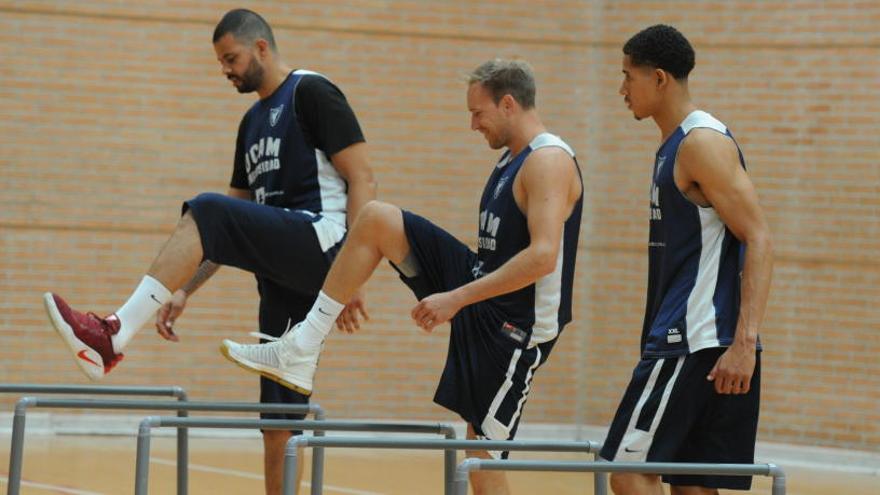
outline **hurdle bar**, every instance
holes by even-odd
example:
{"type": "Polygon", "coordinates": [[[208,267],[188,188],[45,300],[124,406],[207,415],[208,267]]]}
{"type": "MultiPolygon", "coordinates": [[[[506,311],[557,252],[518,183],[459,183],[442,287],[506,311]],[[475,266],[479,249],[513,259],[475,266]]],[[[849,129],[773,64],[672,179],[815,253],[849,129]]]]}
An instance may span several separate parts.
{"type": "MultiPolygon", "coordinates": [[[[180,402],[189,400],[186,391],[181,386],[107,386],[48,384],[0,384],[0,393],[39,394],[119,395],[140,396],[168,396],[177,398],[180,402]]],[[[179,458],[188,458],[188,434],[186,429],[179,429],[177,433],[177,449],[179,458]]],[[[188,484],[188,471],[186,465],[178,462],[177,471],[177,479],[178,487],[183,487],[183,491],[179,491],[179,495],[186,495],[186,488],[188,484]]],[[[10,459],[10,487],[12,482],[12,459],[10,459]]],[[[179,411],[178,416],[187,417],[187,411],[179,411]]],[[[13,422],[13,433],[15,430],[15,416],[13,422]]],[[[20,478],[16,480],[16,484],[20,486],[20,478]]]]}
{"type": "MultiPolygon", "coordinates": [[[[601,447],[600,443],[591,441],[577,442],[542,441],[522,441],[456,440],[361,438],[347,437],[311,437],[302,436],[292,438],[288,441],[285,452],[284,476],[282,494],[289,495],[295,493],[293,484],[296,476],[297,453],[300,448],[311,447],[333,448],[337,447],[354,448],[372,448],[418,450],[492,450],[519,451],[572,452],[593,453],[596,458],[601,447]]],[[[594,480],[595,495],[605,495],[607,491],[606,475],[598,471],[594,480]]],[[[455,491],[455,473],[449,478],[449,470],[445,472],[445,494],[450,495],[455,491]]],[[[311,495],[317,495],[323,493],[313,485],[311,495]]]]}
{"type": "Polygon", "coordinates": [[[467,458],[457,467],[455,475],[455,495],[468,495],[468,476],[470,472],[480,470],[507,471],[537,471],[609,473],[672,474],[699,475],[759,475],[772,477],[772,495],[785,495],[786,491],[784,470],[774,464],[718,464],[639,462],[589,462],[513,461],[503,461],[467,458]]]}
{"type": "MultiPolygon", "coordinates": [[[[450,442],[455,438],[455,429],[451,425],[439,423],[379,423],[345,420],[284,420],[266,419],[208,418],[148,417],[141,421],[138,433],[135,484],[135,495],[147,495],[149,475],[149,456],[151,432],[153,428],[166,427],[185,428],[272,429],[276,430],[293,429],[311,430],[316,433],[330,431],[443,434],[448,440],[436,440],[450,442]]],[[[293,466],[293,476],[289,479],[287,473],[288,460],[286,456],[285,460],[284,493],[293,493],[296,474],[295,459],[293,466]]],[[[445,472],[454,474],[456,460],[454,448],[449,447],[439,449],[445,451],[445,460],[447,468],[452,467],[445,472]]],[[[323,476],[312,478],[311,487],[312,493],[321,493],[323,489],[323,476]]],[[[306,438],[328,440],[325,436],[313,437],[298,436],[294,438],[306,438]]],[[[446,488],[452,490],[452,479],[449,477],[446,488]]]]}
{"type": "MultiPolygon", "coordinates": [[[[259,412],[312,414],[318,420],[324,420],[324,411],[318,404],[243,403],[239,402],[169,401],[147,400],[101,399],[64,399],[29,397],[23,397],[16,403],[13,423],[7,495],[18,495],[20,491],[23,461],[24,443],[27,410],[34,408],[97,409],[108,410],[160,410],[177,411],[179,419],[186,419],[180,416],[190,411],[233,412],[259,412]]],[[[180,449],[180,441],[178,441],[177,465],[178,471],[178,494],[186,495],[188,488],[188,450],[185,436],[184,449],[180,449]]],[[[315,452],[312,470],[323,472],[323,453],[315,452]]],[[[180,426],[177,432],[186,431],[185,426],[180,426]]]]}

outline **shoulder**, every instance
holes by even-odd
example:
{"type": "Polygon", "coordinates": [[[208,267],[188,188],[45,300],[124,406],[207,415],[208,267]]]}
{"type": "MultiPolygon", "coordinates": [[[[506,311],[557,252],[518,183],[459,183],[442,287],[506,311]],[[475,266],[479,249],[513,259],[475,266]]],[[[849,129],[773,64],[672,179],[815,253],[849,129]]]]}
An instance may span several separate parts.
{"type": "Polygon", "coordinates": [[[546,132],[535,137],[529,145],[532,149],[523,166],[528,169],[538,169],[543,173],[553,173],[564,168],[570,170],[574,161],[575,153],[573,149],[558,136],[546,132]]]}
{"type": "Polygon", "coordinates": [[[679,147],[678,154],[678,162],[701,161],[722,155],[726,155],[732,153],[736,153],[737,148],[732,138],[728,135],[712,128],[700,127],[692,130],[684,137],[679,147]]]}
{"type": "Polygon", "coordinates": [[[543,146],[532,151],[526,159],[522,166],[521,173],[524,184],[528,187],[529,183],[548,182],[563,184],[573,179],[575,172],[573,155],[568,147],[552,146],[543,146]]]}
{"type": "Polygon", "coordinates": [[[680,177],[701,182],[709,180],[714,176],[725,176],[740,168],[738,148],[731,137],[711,128],[697,128],[690,131],[679,146],[676,162],[677,173],[685,173],[680,177]]]}
{"type": "Polygon", "coordinates": [[[327,94],[338,95],[342,94],[340,89],[331,81],[325,76],[319,73],[305,70],[294,71],[300,78],[297,84],[297,95],[303,94],[316,95],[323,95],[327,94]]]}

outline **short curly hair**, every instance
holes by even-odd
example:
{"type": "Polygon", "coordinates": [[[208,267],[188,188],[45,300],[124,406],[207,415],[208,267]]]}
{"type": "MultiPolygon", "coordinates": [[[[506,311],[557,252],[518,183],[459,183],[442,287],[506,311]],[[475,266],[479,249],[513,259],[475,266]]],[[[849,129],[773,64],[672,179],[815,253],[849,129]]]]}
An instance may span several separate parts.
{"type": "Polygon", "coordinates": [[[671,74],[675,79],[680,80],[686,79],[695,65],[695,53],[689,41],[675,28],[668,25],[659,24],[647,28],[636,34],[627,41],[623,48],[623,53],[629,56],[632,64],[638,66],[647,66],[659,68],[671,74]]]}

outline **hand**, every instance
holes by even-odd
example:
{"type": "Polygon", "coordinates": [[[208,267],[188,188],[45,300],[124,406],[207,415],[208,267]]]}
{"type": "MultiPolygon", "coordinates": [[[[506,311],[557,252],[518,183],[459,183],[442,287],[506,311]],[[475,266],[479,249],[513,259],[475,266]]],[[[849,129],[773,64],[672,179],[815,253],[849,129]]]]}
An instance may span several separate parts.
{"type": "Polygon", "coordinates": [[[430,333],[435,327],[448,321],[461,309],[462,305],[456,296],[451,292],[444,292],[431,295],[423,299],[415,306],[411,312],[411,316],[417,325],[425,331],[430,333]]]}
{"type": "Polygon", "coordinates": [[[755,347],[741,344],[734,343],[721,355],[713,368],[707,376],[707,380],[714,381],[716,392],[720,394],[747,394],[750,389],[750,383],[755,367],[756,362],[755,347]]]}
{"type": "Polygon", "coordinates": [[[365,321],[370,319],[365,309],[365,297],[361,288],[359,289],[345,307],[336,320],[336,325],[339,330],[351,334],[360,329],[360,323],[358,315],[362,316],[365,321]]]}
{"type": "Polygon", "coordinates": [[[158,332],[164,339],[175,342],[179,342],[179,338],[175,334],[172,328],[175,321],[182,313],[185,307],[188,296],[184,290],[180,289],[173,294],[171,299],[166,303],[157,311],[156,322],[155,326],[158,332]]]}

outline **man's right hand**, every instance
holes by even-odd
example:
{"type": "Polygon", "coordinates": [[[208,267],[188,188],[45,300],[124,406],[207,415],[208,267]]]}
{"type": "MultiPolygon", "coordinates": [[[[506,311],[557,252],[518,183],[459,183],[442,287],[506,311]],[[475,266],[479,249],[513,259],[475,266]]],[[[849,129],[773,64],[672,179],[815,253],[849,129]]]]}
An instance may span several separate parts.
{"type": "Polygon", "coordinates": [[[340,314],[336,321],[336,325],[339,330],[351,334],[360,329],[360,321],[359,317],[363,317],[365,321],[370,319],[366,311],[365,304],[365,297],[362,287],[355,294],[340,314]]]}
{"type": "Polygon", "coordinates": [[[175,342],[179,342],[179,339],[173,331],[173,325],[175,321],[182,313],[185,307],[188,296],[184,290],[178,289],[172,296],[171,300],[166,303],[157,311],[156,322],[155,326],[158,332],[164,339],[175,342]]]}

